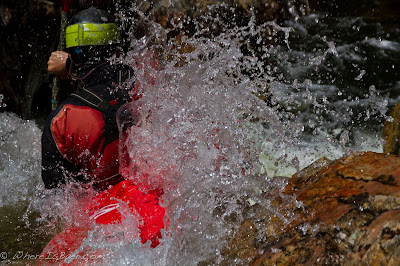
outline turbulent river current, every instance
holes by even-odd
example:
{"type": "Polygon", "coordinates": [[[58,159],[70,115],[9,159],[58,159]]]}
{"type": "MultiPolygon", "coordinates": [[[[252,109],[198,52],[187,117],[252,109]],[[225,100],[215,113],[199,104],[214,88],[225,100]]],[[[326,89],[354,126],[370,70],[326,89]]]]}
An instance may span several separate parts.
{"type": "MultiPolygon", "coordinates": [[[[164,187],[163,205],[166,209],[170,225],[163,233],[162,244],[154,249],[136,239],[122,238],[112,244],[101,238],[86,238],[84,245],[109,248],[111,252],[104,263],[108,265],[193,265],[212,259],[217,263],[222,259],[221,249],[227,239],[244,220],[243,205],[257,203],[269,209],[268,191],[277,191],[285,185],[285,178],[273,179],[278,176],[288,177],[323,156],[333,160],[353,151],[369,150],[382,152],[382,128],[385,121],[390,121],[389,112],[400,98],[400,78],[399,71],[400,47],[399,30],[387,34],[379,23],[366,21],[358,17],[334,17],[320,13],[287,21],[279,25],[272,22],[257,26],[252,19],[245,25],[224,25],[216,18],[207,18],[200,22],[192,22],[198,29],[193,37],[183,40],[182,44],[195,49],[190,53],[177,52],[176,45],[166,42],[168,33],[157,24],[149,22],[150,31],[145,37],[132,40],[131,49],[123,58],[112,58],[111,62],[121,61],[134,66],[138,87],[143,97],[137,102],[127,104],[125,108],[138,111],[142,119],[140,125],[124,129],[128,134],[124,141],[130,161],[122,163],[124,176],[128,178],[159,176],[157,180],[147,179],[148,186],[164,187]],[[210,36],[202,22],[220,26],[218,34],[210,36]],[[158,56],[161,67],[157,69],[148,66],[149,54],[158,56]],[[269,45],[263,38],[267,28],[274,38],[269,45]],[[133,64],[138,57],[142,58],[142,65],[133,64]],[[139,171],[139,177],[132,174],[134,169],[139,171]]],[[[45,191],[40,176],[40,147],[41,127],[34,121],[25,121],[10,113],[0,113],[0,228],[2,260],[19,260],[15,254],[37,255],[59,228],[59,224],[78,223],[87,193],[71,186],[65,190],[45,191]]],[[[271,210],[280,216],[280,209],[271,210]]]]}

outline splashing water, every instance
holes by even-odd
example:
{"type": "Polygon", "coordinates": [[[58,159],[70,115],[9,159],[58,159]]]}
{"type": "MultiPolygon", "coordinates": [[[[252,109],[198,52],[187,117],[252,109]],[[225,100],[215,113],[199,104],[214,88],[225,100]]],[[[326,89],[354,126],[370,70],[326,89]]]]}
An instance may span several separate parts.
{"type": "MultiPolygon", "coordinates": [[[[136,85],[142,96],[140,100],[125,105],[123,109],[135,114],[135,125],[126,127],[124,119],[119,121],[124,149],[121,172],[126,178],[138,179],[150,188],[164,188],[163,203],[166,208],[169,225],[163,233],[162,244],[154,249],[123,233],[134,229],[137,222],[136,217],[127,217],[122,225],[113,227],[115,241],[110,242],[107,236],[100,234],[106,229],[102,227],[93,229],[81,247],[107,248],[109,252],[103,264],[110,265],[195,265],[200,262],[211,261],[217,264],[224,259],[221,250],[228,239],[243,221],[253,214],[246,211],[252,204],[258,204],[280,218],[284,224],[295,218],[271,206],[271,199],[285,186],[285,179],[273,178],[277,176],[289,176],[322,156],[335,159],[352,150],[370,150],[381,151],[379,124],[386,120],[389,102],[380,95],[387,89],[381,84],[372,85],[367,83],[371,71],[354,48],[364,46],[370,49],[381,45],[389,53],[399,53],[398,42],[378,42],[377,39],[357,40],[352,45],[343,43],[328,34],[322,37],[318,33],[311,35],[318,49],[299,46],[295,39],[308,38],[313,29],[326,22],[323,16],[312,15],[299,20],[287,22],[284,26],[271,23],[256,26],[252,19],[245,25],[223,25],[214,17],[203,18],[223,26],[211,39],[202,21],[190,21],[198,28],[191,38],[182,37],[181,43],[167,42],[168,34],[175,29],[166,30],[149,21],[149,35],[132,42],[131,50],[125,57],[112,59],[134,66],[136,85]],[[348,61],[359,64],[348,78],[332,70],[346,66],[348,61]],[[275,45],[267,45],[262,38],[267,28],[276,39],[275,45]],[[183,46],[191,48],[189,53],[180,50],[183,46]],[[361,125],[373,125],[373,130],[361,125]],[[154,68],[154,60],[158,61],[158,67],[154,68]],[[278,45],[280,36],[284,45],[278,45]]],[[[15,204],[6,190],[14,189],[21,195],[31,192],[30,208],[41,210],[41,220],[53,225],[60,218],[65,224],[82,222],[85,218],[82,211],[91,193],[71,187],[64,191],[44,192],[39,179],[39,148],[36,141],[40,134],[36,124],[23,124],[15,117],[5,115],[10,123],[0,126],[3,133],[7,127],[28,126],[25,134],[32,133],[32,138],[18,137],[29,142],[21,146],[34,145],[32,153],[15,155],[17,163],[30,164],[30,168],[22,170],[23,166],[14,167],[12,162],[2,168],[4,185],[1,194],[2,205],[15,204]],[[11,180],[15,169],[17,173],[17,184],[11,180]]],[[[17,148],[11,146],[18,143],[2,137],[0,147],[5,150],[4,155],[10,157],[17,148]]],[[[287,202],[302,206],[292,198],[286,198],[287,202]]],[[[356,19],[353,24],[364,24],[356,19]]],[[[235,260],[232,264],[246,263],[235,260]]]]}
{"type": "MultiPolygon", "coordinates": [[[[136,77],[141,85],[142,98],[126,107],[139,112],[141,119],[139,126],[130,128],[128,137],[125,141],[131,164],[124,165],[122,172],[128,178],[137,178],[152,189],[162,187],[164,191],[164,203],[167,209],[170,224],[164,246],[150,252],[151,261],[165,260],[167,265],[184,265],[190,262],[195,264],[218,254],[226,238],[242,220],[241,210],[250,197],[259,197],[265,177],[256,176],[262,167],[258,159],[259,149],[255,143],[262,140],[257,136],[255,129],[263,130],[260,124],[255,119],[279,122],[279,118],[274,110],[256,96],[265,80],[271,78],[266,75],[252,78],[241,73],[246,70],[261,67],[262,63],[251,57],[245,57],[241,51],[240,43],[248,37],[250,25],[242,29],[228,30],[210,41],[199,34],[185,41],[196,48],[192,53],[183,55],[187,63],[179,67],[174,67],[183,57],[169,46],[164,47],[166,55],[176,53],[174,58],[164,61],[162,69],[158,71],[148,68],[136,70],[136,77]],[[153,83],[146,79],[150,73],[155,78],[153,83]]],[[[128,64],[138,55],[133,52],[132,57],[125,58],[128,64]]],[[[126,253],[122,253],[122,261],[127,261],[126,253]]],[[[146,50],[141,54],[149,54],[146,50]]]]}
{"type": "Polygon", "coordinates": [[[40,130],[33,121],[23,121],[14,114],[0,113],[0,185],[1,189],[0,198],[0,206],[7,205],[13,205],[20,201],[28,200],[30,193],[30,188],[38,183],[40,175],[40,137],[39,140],[40,130]]]}
{"type": "MultiPolygon", "coordinates": [[[[325,88],[335,93],[335,87],[315,85],[308,79],[301,84],[294,82],[293,86],[298,93],[282,96],[288,88],[280,79],[264,71],[269,68],[267,54],[277,47],[248,47],[247,40],[261,36],[267,26],[273,27],[273,32],[284,32],[284,42],[290,51],[288,40],[292,28],[283,28],[271,22],[257,27],[251,21],[245,26],[225,29],[211,39],[203,36],[200,28],[193,37],[182,41],[195,49],[189,53],[177,53],[174,44],[164,44],[162,69],[158,71],[151,68],[136,69],[136,77],[141,85],[142,99],[125,107],[135,112],[141,118],[137,125],[130,128],[128,137],[125,141],[130,164],[123,165],[123,172],[126,178],[139,179],[151,188],[163,188],[165,193],[163,197],[170,223],[164,245],[145,255],[139,253],[129,259],[128,250],[115,252],[113,259],[122,258],[117,263],[139,261],[148,264],[147,258],[168,265],[186,265],[214,259],[218,262],[221,257],[220,250],[227,238],[244,219],[244,209],[249,202],[253,201],[268,209],[271,205],[261,192],[266,189],[268,182],[273,183],[272,177],[277,175],[279,170],[288,176],[322,155],[337,158],[349,150],[350,132],[343,128],[332,128],[333,133],[326,132],[326,121],[312,126],[314,140],[304,133],[308,130],[301,113],[313,107],[316,114],[308,116],[308,124],[330,116],[334,119],[351,119],[344,114],[331,108],[325,88]],[[271,93],[271,102],[260,100],[260,93],[271,93]],[[255,52],[248,56],[250,49],[259,49],[265,53],[261,55],[255,52]],[[149,75],[155,78],[149,82],[149,75]],[[290,110],[293,105],[296,111],[290,110]],[[307,155],[300,157],[301,152],[307,155]]],[[[321,65],[328,55],[339,56],[334,42],[322,37],[328,48],[315,60],[310,60],[309,65],[321,65]]],[[[385,117],[385,106],[370,106],[368,113],[385,117]]],[[[377,104],[381,99],[373,88],[367,98],[377,104]]],[[[131,65],[138,53],[134,52],[124,61],[131,65]]],[[[140,51],[142,57],[154,48],[150,45],[140,51]]],[[[156,28],[154,34],[158,36],[167,35],[161,28],[156,28]]],[[[133,46],[142,46],[140,41],[133,46]]]]}

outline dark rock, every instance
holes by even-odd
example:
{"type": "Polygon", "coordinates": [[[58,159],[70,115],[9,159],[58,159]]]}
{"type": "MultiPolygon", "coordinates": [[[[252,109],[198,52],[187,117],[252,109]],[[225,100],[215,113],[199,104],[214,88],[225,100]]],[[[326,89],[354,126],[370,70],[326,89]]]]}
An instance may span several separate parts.
{"type": "Polygon", "coordinates": [[[398,7],[399,3],[397,0],[358,0],[352,1],[330,0],[309,0],[309,5],[311,10],[315,11],[319,11],[328,12],[333,15],[338,16],[362,16],[365,20],[378,22],[381,23],[384,28],[387,32],[391,32],[396,29],[400,26],[400,8],[398,7]]]}
{"type": "Polygon", "coordinates": [[[0,106],[0,110],[12,111],[25,118],[30,118],[32,100],[37,89],[48,77],[46,65],[48,57],[55,43],[55,37],[59,28],[57,24],[56,13],[53,5],[47,1],[24,1],[20,3],[13,1],[6,1],[0,5],[1,20],[0,29],[0,36],[1,40],[0,51],[0,93],[5,97],[2,101],[4,105],[0,106]]]}

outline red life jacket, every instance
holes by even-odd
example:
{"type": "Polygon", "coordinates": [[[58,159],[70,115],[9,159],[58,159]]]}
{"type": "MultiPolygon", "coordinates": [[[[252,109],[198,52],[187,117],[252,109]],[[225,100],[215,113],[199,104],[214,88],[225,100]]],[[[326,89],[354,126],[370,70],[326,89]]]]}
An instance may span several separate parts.
{"type": "Polygon", "coordinates": [[[103,114],[99,111],[87,106],[78,106],[71,104],[66,104],[54,118],[51,122],[51,130],[54,141],[60,153],[69,161],[76,166],[80,167],[91,180],[97,188],[106,188],[107,185],[118,183],[119,168],[118,157],[118,150],[119,140],[118,138],[110,143],[106,143],[105,124],[103,114]]]}
{"type": "MultiPolygon", "coordinates": [[[[128,100],[127,95],[123,97],[119,94],[114,92],[115,87],[122,75],[115,66],[103,66],[92,73],[88,82],[79,88],[76,93],[70,95],[50,117],[44,127],[42,138],[42,178],[47,188],[52,188],[68,181],[64,179],[74,179],[80,182],[92,182],[94,187],[102,190],[123,180],[119,172],[118,152],[119,134],[116,119],[118,108],[128,100]]],[[[132,69],[128,68],[128,78],[132,69]]]]}

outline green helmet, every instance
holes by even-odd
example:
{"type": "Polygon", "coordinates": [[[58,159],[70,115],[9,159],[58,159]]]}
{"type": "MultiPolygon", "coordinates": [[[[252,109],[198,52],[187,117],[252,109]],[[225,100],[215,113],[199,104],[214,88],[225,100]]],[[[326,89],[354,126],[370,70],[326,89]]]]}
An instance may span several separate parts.
{"type": "Polygon", "coordinates": [[[113,17],[106,12],[93,7],[92,7],[85,10],[83,10],[74,15],[69,22],[66,28],[66,48],[80,47],[85,46],[110,45],[121,41],[120,31],[114,21],[113,17]]]}

